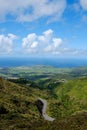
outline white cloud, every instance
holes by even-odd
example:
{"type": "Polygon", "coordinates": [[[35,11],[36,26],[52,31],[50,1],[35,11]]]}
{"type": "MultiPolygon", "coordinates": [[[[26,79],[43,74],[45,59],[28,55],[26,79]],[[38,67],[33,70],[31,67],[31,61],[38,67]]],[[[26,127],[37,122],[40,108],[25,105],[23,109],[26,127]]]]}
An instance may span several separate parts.
{"type": "Polygon", "coordinates": [[[23,37],[22,43],[22,47],[25,53],[34,53],[32,52],[36,53],[34,52],[39,53],[52,53],[58,50],[60,46],[61,44],[62,46],[63,40],[60,38],[54,38],[53,35],[53,30],[50,29],[45,31],[41,34],[43,35],[37,35],[34,33],[30,34],[24,38],[23,37]]]}
{"type": "Polygon", "coordinates": [[[52,38],[53,34],[53,30],[51,29],[47,29],[49,30],[44,31],[42,35],[38,36],[39,43],[40,42],[44,44],[49,44],[49,42],[52,38]]]}
{"type": "Polygon", "coordinates": [[[0,0],[0,20],[4,20],[9,13],[15,20],[15,17],[17,21],[32,21],[42,17],[45,16],[45,17],[48,16],[52,19],[52,18],[56,17],[56,19],[59,19],[64,11],[64,10],[66,6],[66,0],[52,0],[54,1],[46,0],[7,0],[9,1],[5,0],[0,0]]]}
{"type": "Polygon", "coordinates": [[[87,10],[87,0],[80,0],[80,3],[83,9],[86,10],[87,10]]]}
{"type": "MultiPolygon", "coordinates": [[[[87,11],[87,0],[80,0],[80,4],[84,11],[87,11]]],[[[82,22],[83,22],[87,23],[87,14],[85,13],[83,13],[82,18],[82,22]]]]}
{"type": "Polygon", "coordinates": [[[18,38],[16,35],[9,33],[8,36],[11,40],[14,40],[18,38]]]}
{"type": "Polygon", "coordinates": [[[19,53],[29,55],[27,54],[33,55],[31,54],[36,55],[45,55],[43,54],[47,55],[51,55],[49,56],[53,55],[68,56],[78,56],[82,55],[81,56],[85,55],[86,57],[87,53],[87,50],[82,50],[81,48],[81,50],[73,48],[70,48],[64,45],[64,41],[63,39],[58,37],[54,37],[54,35],[53,30],[49,29],[50,30],[47,30],[43,32],[42,31],[42,35],[38,35],[35,33],[29,34],[25,37],[22,40],[22,48],[19,44],[16,48],[16,46],[14,46],[14,40],[17,39],[17,36],[13,34],[10,34],[10,32],[7,36],[3,35],[0,35],[0,54],[14,54],[18,55],[19,53]]]}
{"type": "Polygon", "coordinates": [[[13,42],[16,38],[17,40],[17,36],[13,34],[8,34],[7,36],[4,35],[0,35],[0,53],[3,54],[7,54],[8,52],[8,54],[12,52],[13,50],[13,42]]]}
{"type": "Polygon", "coordinates": [[[52,52],[53,48],[52,49],[52,45],[48,45],[44,50],[46,52],[52,52]]]}
{"type": "Polygon", "coordinates": [[[36,41],[34,41],[31,45],[30,47],[32,48],[36,48],[38,46],[38,42],[36,41]]]}
{"type": "Polygon", "coordinates": [[[57,51],[59,54],[59,48],[61,44],[62,46],[63,40],[60,38],[53,38],[52,41],[52,43],[45,48],[44,51],[46,52],[50,52],[56,54],[57,54],[57,51]]]}
{"type": "Polygon", "coordinates": [[[29,34],[27,37],[23,38],[22,42],[23,41],[22,47],[23,45],[23,48],[27,48],[35,41],[37,37],[35,33],[31,33],[33,34],[29,34]]]}
{"type": "Polygon", "coordinates": [[[53,43],[55,48],[58,48],[62,43],[62,39],[60,38],[53,38],[53,43]]]}
{"type": "Polygon", "coordinates": [[[86,51],[80,50],[73,48],[69,48],[69,47],[64,45],[64,40],[62,38],[58,37],[54,37],[54,33],[53,30],[49,29],[47,30],[43,32],[42,31],[42,35],[38,35],[34,33],[30,34],[29,34],[25,37],[22,39],[22,52],[26,53],[24,54],[28,54],[32,55],[32,54],[36,55],[40,54],[38,55],[54,55],[69,56],[75,56],[82,55],[86,54],[86,51]]]}
{"type": "Polygon", "coordinates": [[[51,29],[48,30],[42,33],[45,35],[45,37],[49,37],[53,34],[53,30],[51,29]]]}
{"type": "Polygon", "coordinates": [[[59,51],[60,55],[63,56],[68,56],[68,57],[72,56],[76,57],[74,56],[87,56],[87,50],[79,49],[72,48],[64,47],[63,49],[62,47],[59,51]]]}
{"type": "Polygon", "coordinates": [[[23,48],[25,53],[35,53],[36,51],[37,46],[38,47],[37,35],[34,33],[27,35],[24,39],[23,37],[22,44],[22,48],[23,48]]]}

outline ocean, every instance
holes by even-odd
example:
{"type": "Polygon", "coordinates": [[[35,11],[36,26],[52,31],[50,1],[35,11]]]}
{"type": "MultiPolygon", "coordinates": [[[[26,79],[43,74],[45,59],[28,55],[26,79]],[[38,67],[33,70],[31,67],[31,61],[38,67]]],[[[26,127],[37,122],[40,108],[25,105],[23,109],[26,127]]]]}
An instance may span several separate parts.
{"type": "Polygon", "coordinates": [[[31,58],[33,57],[29,58],[31,57],[27,58],[8,58],[4,57],[6,58],[0,58],[0,67],[14,67],[23,66],[27,66],[42,65],[46,65],[55,67],[64,68],[76,67],[83,66],[87,66],[87,59],[76,59],[70,58],[72,59],[68,58],[31,58]]]}

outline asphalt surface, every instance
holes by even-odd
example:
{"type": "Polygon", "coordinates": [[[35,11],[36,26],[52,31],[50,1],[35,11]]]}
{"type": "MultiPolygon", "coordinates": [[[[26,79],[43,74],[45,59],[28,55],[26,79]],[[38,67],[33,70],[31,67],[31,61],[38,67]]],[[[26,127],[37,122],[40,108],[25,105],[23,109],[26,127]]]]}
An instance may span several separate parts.
{"type": "Polygon", "coordinates": [[[46,114],[47,102],[47,101],[41,98],[38,99],[43,103],[42,114],[43,118],[48,121],[54,121],[55,119],[51,117],[46,114]]]}

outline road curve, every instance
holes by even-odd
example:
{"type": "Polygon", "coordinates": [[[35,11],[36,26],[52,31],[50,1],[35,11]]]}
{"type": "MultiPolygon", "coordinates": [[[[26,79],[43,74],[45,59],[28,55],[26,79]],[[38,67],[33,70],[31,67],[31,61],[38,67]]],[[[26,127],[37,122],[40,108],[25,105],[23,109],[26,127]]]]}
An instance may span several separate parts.
{"type": "Polygon", "coordinates": [[[41,101],[43,105],[42,110],[42,115],[45,120],[50,121],[54,121],[55,119],[51,117],[46,114],[47,102],[47,101],[41,98],[39,98],[39,101],[41,101]]]}

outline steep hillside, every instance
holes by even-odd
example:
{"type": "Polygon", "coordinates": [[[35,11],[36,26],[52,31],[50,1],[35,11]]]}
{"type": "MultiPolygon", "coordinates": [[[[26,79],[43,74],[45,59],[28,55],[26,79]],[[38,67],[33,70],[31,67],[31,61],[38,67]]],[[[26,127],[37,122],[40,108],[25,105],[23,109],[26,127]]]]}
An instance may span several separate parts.
{"type": "Polygon", "coordinates": [[[73,114],[77,112],[86,111],[87,109],[87,78],[81,78],[77,79],[69,80],[68,81],[56,84],[56,88],[55,86],[53,90],[56,96],[56,100],[51,100],[51,105],[49,105],[50,112],[52,116],[54,116],[59,119],[61,117],[68,117],[73,114]]]}
{"type": "Polygon", "coordinates": [[[56,92],[57,95],[63,94],[67,94],[72,97],[74,97],[81,100],[87,100],[87,77],[83,78],[84,77],[80,78],[77,78],[73,80],[69,80],[66,82],[62,84],[60,85],[62,86],[57,87],[55,92],[56,92]]]}
{"type": "Polygon", "coordinates": [[[39,119],[40,119],[40,114],[35,104],[35,101],[40,97],[44,97],[42,98],[46,97],[46,92],[41,93],[41,92],[37,87],[37,89],[24,86],[19,86],[19,85],[8,81],[3,79],[4,78],[0,78],[0,127],[1,125],[0,129],[1,127],[2,129],[3,123],[8,123],[8,121],[15,120],[13,119],[18,120],[19,120],[23,118],[23,120],[27,120],[31,122],[30,123],[33,121],[35,121],[39,119]]]}
{"type": "MultiPolygon", "coordinates": [[[[55,130],[86,130],[87,128],[87,123],[86,125],[87,119],[87,113],[86,108],[87,110],[86,98],[87,98],[85,94],[85,96],[78,96],[76,93],[72,92],[76,90],[79,93],[81,93],[82,89],[76,89],[77,87],[74,89],[73,85],[76,86],[82,85],[82,81],[83,83],[84,91],[87,92],[85,91],[86,87],[86,81],[85,77],[83,80],[81,79],[71,80],[73,81],[61,82],[59,85],[58,81],[53,88],[53,89],[48,87],[48,88],[41,90],[40,89],[30,85],[31,86],[27,85],[20,83],[22,82],[15,83],[8,81],[2,78],[0,78],[0,130],[13,130],[11,129],[18,130],[55,130]],[[36,105],[36,101],[37,101],[39,97],[40,97],[47,100],[48,104],[47,111],[48,115],[49,115],[55,118],[56,120],[52,122],[46,121],[43,119],[36,105]],[[70,88],[67,87],[70,86],[70,88]],[[54,94],[54,95],[51,94],[55,93],[54,94]],[[79,82],[74,82],[77,81],[79,82]],[[84,103],[84,107],[83,105],[84,103]]],[[[49,81],[49,84],[54,85],[53,82],[49,81]]]]}

